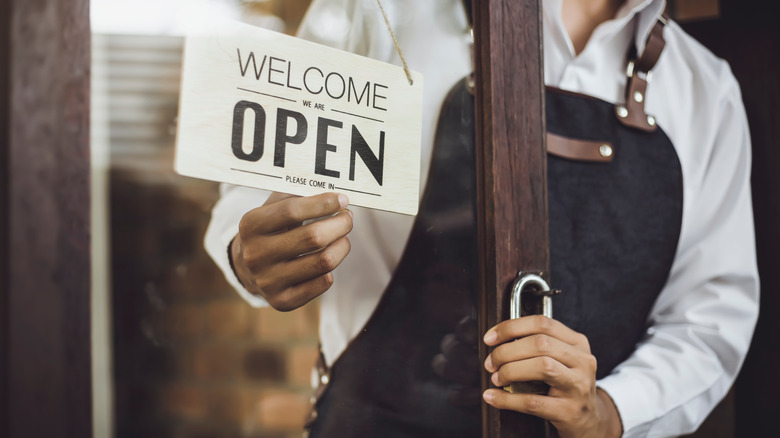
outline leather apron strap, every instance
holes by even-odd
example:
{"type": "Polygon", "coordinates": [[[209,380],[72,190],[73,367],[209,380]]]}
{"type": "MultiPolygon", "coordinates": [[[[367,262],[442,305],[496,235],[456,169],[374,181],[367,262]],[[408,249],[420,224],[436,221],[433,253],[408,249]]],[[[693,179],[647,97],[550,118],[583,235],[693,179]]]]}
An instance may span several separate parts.
{"type": "Polygon", "coordinates": [[[627,81],[624,96],[624,104],[615,105],[615,113],[620,121],[626,126],[648,132],[654,132],[658,127],[655,119],[652,115],[648,115],[645,110],[645,101],[648,85],[652,77],[652,70],[657,63],[665,46],[665,42],[662,31],[668,22],[668,16],[662,15],[655,23],[646,41],[642,55],[637,59],[636,54],[636,48],[632,45],[627,57],[628,61],[626,69],[627,81]]]}

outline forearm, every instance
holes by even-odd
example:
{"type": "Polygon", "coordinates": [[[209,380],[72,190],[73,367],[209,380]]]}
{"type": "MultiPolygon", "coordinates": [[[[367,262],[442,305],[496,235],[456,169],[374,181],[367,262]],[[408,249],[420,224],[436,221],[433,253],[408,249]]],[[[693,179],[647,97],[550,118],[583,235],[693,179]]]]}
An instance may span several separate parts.
{"type": "Polygon", "coordinates": [[[600,427],[599,437],[608,438],[618,438],[622,436],[623,431],[619,413],[613,401],[606,391],[601,388],[597,388],[597,409],[600,427]]]}
{"type": "Polygon", "coordinates": [[[239,281],[230,265],[227,251],[230,243],[238,233],[238,225],[242,216],[248,211],[264,203],[271,193],[265,191],[223,184],[221,188],[221,198],[212,210],[212,217],[204,239],[204,245],[207,252],[223,273],[227,281],[239,294],[245,300],[254,307],[264,307],[268,305],[264,299],[249,292],[239,281]]]}

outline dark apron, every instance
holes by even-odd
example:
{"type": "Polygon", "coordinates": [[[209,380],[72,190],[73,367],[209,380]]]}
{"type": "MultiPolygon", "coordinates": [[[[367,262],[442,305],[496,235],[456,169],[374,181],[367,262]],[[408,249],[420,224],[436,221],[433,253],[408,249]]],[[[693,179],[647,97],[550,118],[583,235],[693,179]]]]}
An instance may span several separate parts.
{"type": "MultiPolygon", "coordinates": [[[[324,371],[315,413],[309,425],[311,438],[391,438],[480,437],[482,429],[478,394],[469,405],[456,397],[460,391],[480,385],[476,338],[477,243],[475,204],[475,147],[473,98],[462,81],[449,93],[443,105],[435,139],[431,166],[419,213],[396,272],[368,323],[330,368],[324,371]],[[449,364],[471,378],[451,380],[434,371],[433,365],[443,346],[459,351],[462,362],[449,364]],[[453,342],[470,338],[471,344],[453,342]]],[[[548,156],[548,187],[552,286],[564,292],[554,298],[554,317],[573,329],[586,335],[598,362],[598,378],[604,377],[629,356],[646,331],[646,319],[669,274],[679,238],[682,210],[682,177],[679,161],[671,141],[660,129],[637,130],[615,115],[615,106],[599,99],[547,88],[546,95],[547,129],[569,148],[567,158],[548,156]]]]}

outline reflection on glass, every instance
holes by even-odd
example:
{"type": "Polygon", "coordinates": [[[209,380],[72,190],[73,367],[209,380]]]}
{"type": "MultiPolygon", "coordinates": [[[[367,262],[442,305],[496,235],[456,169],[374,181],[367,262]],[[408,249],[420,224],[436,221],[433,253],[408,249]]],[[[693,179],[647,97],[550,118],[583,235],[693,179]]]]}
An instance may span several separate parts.
{"type": "Polygon", "coordinates": [[[218,197],[218,184],[177,176],[172,169],[183,39],[185,31],[217,17],[234,18],[280,31],[294,32],[310,0],[224,1],[96,0],[92,1],[93,44],[93,150],[96,223],[96,241],[105,243],[103,267],[96,261],[94,312],[98,320],[93,337],[104,341],[95,343],[95,436],[148,437],[299,437],[308,407],[311,371],[317,356],[317,303],[287,314],[250,308],[228,285],[203,249],[202,242],[211,207],[218,197]]]}

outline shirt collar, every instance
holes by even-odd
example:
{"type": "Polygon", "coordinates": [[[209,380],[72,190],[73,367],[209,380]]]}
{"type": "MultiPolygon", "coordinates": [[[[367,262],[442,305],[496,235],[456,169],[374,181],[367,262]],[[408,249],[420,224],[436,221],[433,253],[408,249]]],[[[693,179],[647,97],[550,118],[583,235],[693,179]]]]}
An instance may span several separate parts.
{"type": "MultiPolygon", "coordinates": [[[[598,37],[603,37],[602,33],[613,34],[618,32],[633,22],[634,17],[637,17],[635,31],[635,38],[638,54],[643,52],[647,38],[655,23],[665,9],[666,4],[666,0],[626,0],[624,4],[618,10],[614,18],[600,25],[594,32],[591,38],[598,37]]],[[[544,0],[544,13],[552,18],[558,23],[561,30],[565,33],[561,17],[562,0],[544,0]]],[[[568,41],[568,35],[566,37],[568,41]]]]}

